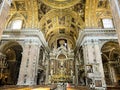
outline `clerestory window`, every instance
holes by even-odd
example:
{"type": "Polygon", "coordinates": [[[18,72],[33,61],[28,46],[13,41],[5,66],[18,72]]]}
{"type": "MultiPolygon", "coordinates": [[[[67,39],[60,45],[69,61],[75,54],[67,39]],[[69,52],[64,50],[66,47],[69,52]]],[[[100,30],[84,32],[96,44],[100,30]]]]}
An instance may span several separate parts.
{"type": "Polygon", "coordinates": [[[102,19],[103,27],[104,28],[114,28],[113,21],[112,19],[102,19]]]}
{"type": "Polygon", "coordinates": [[[21,29],[22,27],[22,20],[14,20],[11,24],[11,29],[21,29]]]}

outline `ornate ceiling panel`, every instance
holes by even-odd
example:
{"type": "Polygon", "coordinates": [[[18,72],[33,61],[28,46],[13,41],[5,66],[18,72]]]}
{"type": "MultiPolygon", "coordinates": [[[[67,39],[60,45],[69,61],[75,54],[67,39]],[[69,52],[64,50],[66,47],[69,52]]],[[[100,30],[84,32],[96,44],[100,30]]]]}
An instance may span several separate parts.
{"type": "Polygon", "coordinates": [[[80,16],[84,21],[85,19],[85,8],[86,0],[81,0],[81,1],[77,3],[77,4],[73,6],[73,10],[80,15],[80,16]]]}
{"type": "Polygon", "coordinates": [[[38,6],[38,17],[39,21],[50,9],[51,11],[51,8],[43,3],[39,0],[37,0],[38,6]]]}
{"type": "Polygon", "coordinates": [[[60,37],[69,39],[71,39],[75,43],[77,39],[79,31],[80,30],[85,27],[97,27],[97,23],[102,16],[104,16],[108,17],[108,14],[110,17],[111,13],[109,11],[110,9],[108,4],[108,0],[29,0],[13,0],[11,7],[11,12],[14,13],[10,15],[13,15],[15,13],[21,14],[25,17],[27,24],[26,22],[27,27],[36,27],[41,29],[45,35],[47,41],[50,41],[50,43],[55,42],[52,40],[60,37]]]}
{"type": "Polygon", "coordinates": [[[42,2],[49,6],[53,8],[61,9],[68,8],[78,3],[80,0],[41,0],[42,2]]]}
{"type": "Polygon", "coordinates": [[[40,24],[41,28],[45,35],[47,41],[50,42],[54,42],[54,40],[61,38],[65,38],[70,41],[71,39],[71,42],[75,43],[78,36],[79,29],[80,31],[82,27],[83,29],[84,22],[82,18],[81,18],[79,14],[72,9],[53,9],[51,10],[46,14],[44,15],[40,21],[40,24]]]}
{"type": "Polygon", "coordinates": [[[16,0],[13,0],[12,4],[11,5],[11,10],[14,11],[26,11],[26,4],[25,0],[18,0],[20,1],[16,0]]]}

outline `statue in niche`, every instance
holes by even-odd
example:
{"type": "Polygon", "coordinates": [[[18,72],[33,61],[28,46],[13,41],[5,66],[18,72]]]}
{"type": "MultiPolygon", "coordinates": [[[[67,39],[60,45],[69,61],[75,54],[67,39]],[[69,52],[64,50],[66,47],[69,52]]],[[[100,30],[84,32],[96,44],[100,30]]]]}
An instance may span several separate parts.
{"type": "Polygon", "coordinates": [[[64,46],[65,41],[64,40],[60,40],[59,42],[60,46],[64,46]]]}
{"type": "Polygon", "coordinates": [[[58,40],[58,42],[57,46],[59,47],[63,47],[67,48],[67,40],[63,39],[59,39],[61,40],[58,40]]]}

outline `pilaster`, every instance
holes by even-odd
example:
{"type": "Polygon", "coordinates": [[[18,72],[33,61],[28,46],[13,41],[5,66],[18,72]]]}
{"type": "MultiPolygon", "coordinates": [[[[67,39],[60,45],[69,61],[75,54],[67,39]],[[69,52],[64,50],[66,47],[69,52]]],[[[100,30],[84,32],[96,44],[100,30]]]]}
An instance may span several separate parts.
{"type": "Polygon", "coordinates": [[[49,84],[50,80],[49,82],[49,64],[50,64],[49,60],[50,59],[46,60],[46,65],[47,63],[46,68],[46,79],[45,84],[49,84]]]}
{"type": "Polygon", "coordinates": [[[77,87],[78,83],[78,62],[79,61],[75,60],[75,78],[76,76],[75,80],[75,84],[77,87]]]}
{"type": "Polygon", "coordinates": [[[20,69],[18,81],[18,83],[16,84],[21,85],[36,85],[37,80],[36,82],[37,74],[38,67],[39,53],[39,44],[36,42],[29,40],[27,42],[26,40],[23,48],[22,59],[20,69]]]}
{"type": "Polygon", "coordinates": [[[83,45],[84,61],[85,66],[86,82],[88,86],[89,84],[90,88],[100,89],[101,90],[105,90],[106,85],[105,82],[104,72],[102,63],[101,52],[99,46],[99,42],[100,41],[96,40],[90,39],[92,40],[86,40],[83,45]]]}

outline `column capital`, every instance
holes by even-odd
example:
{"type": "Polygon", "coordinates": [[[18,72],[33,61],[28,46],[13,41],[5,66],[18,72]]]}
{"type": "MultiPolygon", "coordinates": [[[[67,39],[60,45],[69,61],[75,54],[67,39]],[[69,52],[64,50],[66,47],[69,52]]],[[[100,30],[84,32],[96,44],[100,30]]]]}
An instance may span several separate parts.
{"type": "Polygon", "coordinates": [[[99,44],[99,40],[97,39],[86,39],[83,43],[83,45],[87,45],[94,44],[99,44]]]}

